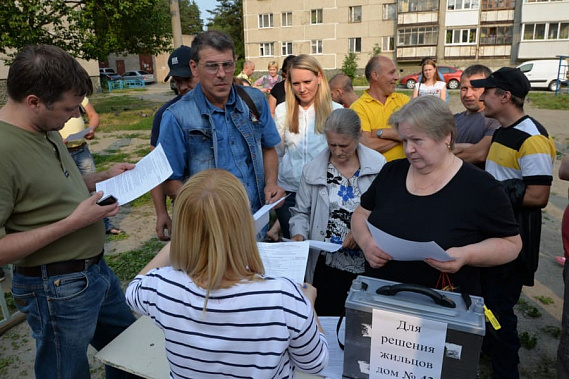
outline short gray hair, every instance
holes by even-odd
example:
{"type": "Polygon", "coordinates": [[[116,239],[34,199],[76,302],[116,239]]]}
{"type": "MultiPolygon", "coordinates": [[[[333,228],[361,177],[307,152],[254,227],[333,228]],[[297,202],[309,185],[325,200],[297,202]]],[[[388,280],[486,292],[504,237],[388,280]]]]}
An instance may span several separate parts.
{"type": "Polygon", "coordinates": [[[324,125],[324,133],[327,134],[331,132],[350,137],[355,141],[359,141],[362,135],[360,118],[356,112],[348,108],[341,108],[333,111],[327,118],[324,125]]]}
{"type": "Polygon", "coordinates": [[[414,127],[420,129],[436,141],[442,141],[446,136],[451,135],[450,148],[453,149],[456,137],[456,124],[452,113],[445,101],[436,96],[421,96],[411,100],[398,111],[392,114],[388,123],[398,131],[400,123],[404,122],[408,122],[414,127]]]}

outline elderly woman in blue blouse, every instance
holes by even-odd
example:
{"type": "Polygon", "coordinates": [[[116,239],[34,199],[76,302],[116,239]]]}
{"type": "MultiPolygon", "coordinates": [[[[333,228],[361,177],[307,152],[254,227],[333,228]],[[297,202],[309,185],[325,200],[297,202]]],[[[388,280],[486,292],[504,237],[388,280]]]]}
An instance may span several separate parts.
{"type": "Polygon", "coordinates": [[[291,210],[290,229],[293,240],[300,241],[307,239],[323,241],[341,244],[343,248],[333,253],[311,251],[305,280],[315,285],[320,284],[315,306],[319,315],[339,315],[343,310],[346,296],[352,281],[359,274],[364,272],[365,257],[357,245],[350,230],[351,215],[360,203],[360,195],[367,190],[385,162],[385,158],[379,153],[360,144],[361,130],[360,119],[352,109],[337,109],[332,112],[325,122],[324,131],[328,146],[305,166],[302,173],[299,190],[296,195],[296,205],[291,210]]]}

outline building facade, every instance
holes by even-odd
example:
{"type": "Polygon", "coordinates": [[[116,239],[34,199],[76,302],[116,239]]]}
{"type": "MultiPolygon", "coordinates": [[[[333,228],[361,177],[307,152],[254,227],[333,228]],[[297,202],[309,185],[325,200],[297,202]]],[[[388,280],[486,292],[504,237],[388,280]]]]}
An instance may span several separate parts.
{"type": "Polygon", "coordinates": [[[326,70],[339,70],[348,52],[357,53],[359,68],[364,67],[370,57],[378,51],[396,61],[403,73],[416,72],[421,59],[426,56],[435,57],[439,63],[463,68],[475,62],[485,64],[493,68],[504,66],[513,66],[530,59],[551,59],[558,55],[569,55],[569,0],[290,0],[285,2],[276,0],[243,0],[245,47],[246,57],[256,63],[258,72],[264,70],[269,62],[275,60],[280,63],[289,54],[310,54],[315,56],[326,70]]]}

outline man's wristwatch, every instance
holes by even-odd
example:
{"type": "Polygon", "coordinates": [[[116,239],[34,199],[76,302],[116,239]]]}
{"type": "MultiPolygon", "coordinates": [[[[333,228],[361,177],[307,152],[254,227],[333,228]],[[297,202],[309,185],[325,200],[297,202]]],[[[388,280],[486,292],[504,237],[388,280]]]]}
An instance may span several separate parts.
{"type": "Polygon", "coordinates": [[[379,129],[376,133],[377,138],[382,138],[383,133],[383,129],[379,129]]]}

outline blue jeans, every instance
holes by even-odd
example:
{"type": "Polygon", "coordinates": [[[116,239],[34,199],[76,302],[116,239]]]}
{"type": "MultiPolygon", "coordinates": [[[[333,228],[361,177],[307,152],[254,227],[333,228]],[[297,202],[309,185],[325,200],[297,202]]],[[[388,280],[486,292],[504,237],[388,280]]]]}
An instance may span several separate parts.
{"type": "Polygon", "coordinates": [[[78,167],[82,175],[96,172],[96,168],[94,160],[87,144],[78,149],[74,151],[70,151],[70,154],[73,159],[78,167]]]}
{"type": "MultiPolygon", "coordinates": [[[[12,289],[12,294],[17,308],[26,315],[33,337],[36,341],[35,375],[37,378],[80,379],[90,377],[87,349],[90,343],[97,351],[105,346],[136,320],[127,305],[119,280],[102,258],[100,262],[83,271],[64,275],[48,277],[44,268],[42,277],[32,277],[14,273],[12,289]]],[[[106,371],[106,378],[127,378],[128,374],[107,366],[106,371]]]]}
{"type": "MultiPolygon", "coordinates": [[[[94,160],[87,143],[79,149],[75,151],[69,151],[70,154],[80,171],[82,175],[96,172],[96,168],[94,160]]],[[[105,230],[108,231],[113,227],[110,221],[106,216],[103,220],[105,225],[105,230]]]]}

